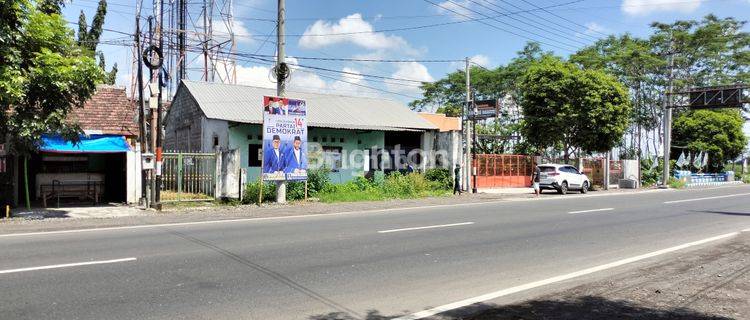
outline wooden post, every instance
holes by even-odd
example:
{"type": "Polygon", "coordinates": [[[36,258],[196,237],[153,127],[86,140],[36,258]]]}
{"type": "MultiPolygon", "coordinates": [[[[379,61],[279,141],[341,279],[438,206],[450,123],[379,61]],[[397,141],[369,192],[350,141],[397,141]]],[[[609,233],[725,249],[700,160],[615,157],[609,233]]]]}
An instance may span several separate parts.
{"type": "Polygon", "coordinates": [[[6,218],[10,218],[11,217],[10,210],[10,206],[8,205],[6,205],[6,211],[5,209],[6,213],[5,216],[6,218]]]}
{"type": "Polygon", "coordinates": [[[304,200],[307,201],[308,199],[308,182],[306,179],[304,182],[304,200]]]}

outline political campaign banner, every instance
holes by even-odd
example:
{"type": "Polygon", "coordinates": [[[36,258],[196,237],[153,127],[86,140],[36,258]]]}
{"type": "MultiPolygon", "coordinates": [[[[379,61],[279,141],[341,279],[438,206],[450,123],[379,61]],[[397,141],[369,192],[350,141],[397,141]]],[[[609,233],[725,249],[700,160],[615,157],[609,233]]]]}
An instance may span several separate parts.
{"type": "Polygon", "coordinates": [[[264,96],[263,101],[263,154],[262,177],[264,181],[280,181],[287,180],[294,181],[307,179],[307,127],[306,116],[307,110],[305,101],[294,99],[264,96]]]}

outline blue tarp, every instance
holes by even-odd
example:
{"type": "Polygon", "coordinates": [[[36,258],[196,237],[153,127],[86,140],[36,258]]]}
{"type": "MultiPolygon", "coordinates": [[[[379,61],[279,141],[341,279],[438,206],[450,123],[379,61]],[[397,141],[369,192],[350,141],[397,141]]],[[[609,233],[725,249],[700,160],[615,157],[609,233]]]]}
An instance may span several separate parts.
{"type": "Polygon", "coordinates": [[[64,139],[58,135],[44,135],[42,138],[42,144],[40,150],[45,152],[68,153],[115,153],[126,152],[130,150],[130,147],[124,137],[125,136],[115,135],[93,134],[91,135],[84,135],[80,136],[80,141],[75,145],[71,142],[64,139]]]}

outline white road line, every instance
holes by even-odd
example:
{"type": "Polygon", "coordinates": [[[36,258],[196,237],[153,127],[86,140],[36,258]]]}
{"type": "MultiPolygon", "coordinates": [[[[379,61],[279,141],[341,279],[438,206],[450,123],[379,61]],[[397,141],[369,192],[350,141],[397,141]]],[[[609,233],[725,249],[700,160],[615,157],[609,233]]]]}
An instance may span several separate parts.
{"type": "Polygon", "coordinates": [[[78,266],[83,266],[103,264],[109,264],[116,263],[134,261],[138,259],[134,257],[129,257],[131,258],[127,258],[108,260],[92,261],[84,262],[63,264],[34,267],[20,268],[16,269],[0,270],[0,274],[14,273],[32,271],[52,269],[73,267],[78,266]]]}
{"type": "Polygon", "coordinates": [[[501,290],[466,299],[426,310],[402,317],[393,320],[410,320],[426,318],[443,312],[498,298],[512,294],[559,282],[568,280],[601,271],[625,265],[631,263],[699,245],[731,237],[739,234],[739,232],[732,232],[705,239],[692,242],[636,256],[593,267],[570,273],[501,290]]]}
{"type": "Polygon", "coordinates": [[[698,201],[716,199],[734,197],[748,195],[750,195],[750,193],[742,193],[740,194],[735,194],[719,196],[709,197],[700,198],[688,199],[681,200],[667,201],[663,203],[665,204],[679,203],[686,202],[698,201]]]}
{"type": "Polygon", "coordinates": [[[418,227],[404,228],[378,231],[378,233],[388,233],[406,231],[429,229],[448,227],[467,225],[475,224],[473,223],[475,222],[461,222],[463,223],[445,224],[441,225],[437,225],[418,227]]]}
{"type": "Polygon", "coordinates": [[[572,214],[585,213],[603,211],[610,211],[615,209],[613,208],[603,208],[599,209],[592,209],[588,210],[572,211],[568,212],[568,214],[572,214]]]}

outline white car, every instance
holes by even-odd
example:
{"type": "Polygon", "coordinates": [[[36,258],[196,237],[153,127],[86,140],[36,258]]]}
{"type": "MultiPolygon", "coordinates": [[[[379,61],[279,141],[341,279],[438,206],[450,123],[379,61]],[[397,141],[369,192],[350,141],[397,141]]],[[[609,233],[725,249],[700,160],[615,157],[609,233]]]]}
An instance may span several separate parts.
{"type": "Polygon", "coordinates": [[[557,190],[561,194],[565,194],[570,190],[577,190],[585,194],[591,186],[589,178],[584,174],[580,172],[573,166],[561,164],[545,164],[538,166],[540,170],[540,190],[551,189],[557,190]]]}

